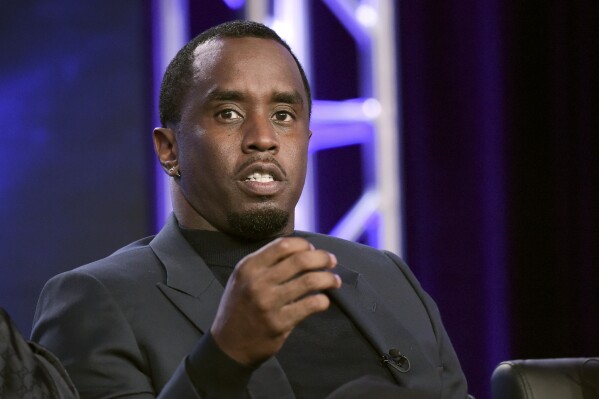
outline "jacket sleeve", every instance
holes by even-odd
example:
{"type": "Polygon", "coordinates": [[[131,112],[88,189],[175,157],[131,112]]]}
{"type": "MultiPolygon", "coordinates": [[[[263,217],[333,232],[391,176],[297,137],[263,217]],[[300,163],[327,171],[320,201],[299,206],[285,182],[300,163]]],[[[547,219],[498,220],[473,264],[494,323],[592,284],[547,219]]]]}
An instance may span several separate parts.
{"type": "Polygon", "coordinates": [[[219,355],[227,357],[216,347],[211,349],[208,334],[202,337],[195,348],[190,348],[191,353],[183,360],[162,389],[156,388],[150,376],[151,367],[146,360],[144,354],[128,321],[109,290],[93,276],[81,271],[70,271],[57,276],[50,280],[43,289],[37,307],[32,334],[33,340],[50,349],[60,358],[70,375],[82,398],[118,398],[123,397],[140,399],[161,398],[245,398],[245,386],[251,375],[252,370],[239,370],[239,375],[227,375],[240,380],[239,384],[229,384],[225,386],[226,392],[221,396],[219,376],[229,371],[203,365],[223,364],[219,355]],[[198,368],[205,373],[201,378],[190,378],[198,368]]]}
{"type": "Polygon", "coordinates": [[[439,310],[435,302],[424,290],[408,266],[396,255],[385,250],[385,254],[395,263],[410,282],[421,299],[427,311],[434,330],[438,345],[439,355],[443,365],[442,378],[443,389],[442,396],[443,399],[463,398],[468,398],[467,389],[467,383],[456,354],[446,330],[443,324],[439,310]]]}

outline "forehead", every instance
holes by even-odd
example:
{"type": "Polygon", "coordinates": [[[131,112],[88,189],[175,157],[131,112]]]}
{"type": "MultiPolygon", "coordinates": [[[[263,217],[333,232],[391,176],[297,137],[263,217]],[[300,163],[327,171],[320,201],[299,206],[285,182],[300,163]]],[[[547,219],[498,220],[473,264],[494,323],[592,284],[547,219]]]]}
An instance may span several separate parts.
{"type": "Polygon", "coordinates": [[[255,90],[267,88],[280,91],[296,90],[305,97],[306,95],[300,73],[295,61],[287,49],[272,39],[247,37],[243,38],[219,38],[210,40],[197,46],[193,53],[194,57],[192,65],[193,71],[194,83],[200,85],[204,89],[209,89],[215,85],[222,88],[255,90]]]}

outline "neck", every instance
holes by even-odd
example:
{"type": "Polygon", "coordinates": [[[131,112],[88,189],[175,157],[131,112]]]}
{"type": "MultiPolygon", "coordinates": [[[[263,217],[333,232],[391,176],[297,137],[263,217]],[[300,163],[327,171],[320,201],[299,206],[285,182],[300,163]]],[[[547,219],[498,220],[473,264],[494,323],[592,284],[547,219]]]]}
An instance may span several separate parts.
{"type": "Polygon", "coordinates": [[[171,200],[174,213],[181,227],[188,229],[215,231],[220,231],[210,223],[195,210],[182,193],[179,185],[171,177],[170,186],[171,200]]]}

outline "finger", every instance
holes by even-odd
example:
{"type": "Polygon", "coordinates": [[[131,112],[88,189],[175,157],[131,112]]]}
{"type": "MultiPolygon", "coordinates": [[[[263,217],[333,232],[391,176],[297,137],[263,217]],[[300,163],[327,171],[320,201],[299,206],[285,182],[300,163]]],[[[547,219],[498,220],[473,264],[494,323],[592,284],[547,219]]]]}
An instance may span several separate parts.
{"type": "Polygon", "coordinates": [[[314,250],[314,246],[305,239],[297,237],[286,237],[282,238],[279,238],[266,245],[255,252],[247,256],[240,261],[240,264],[244,263],[249,265],[252,267],[269,267],[276,264],[282,260],[297,252],[314,250]]]}
{"type": "Polygon", "coordinates": [[[282,308],[280,315],[281,315],[280,320],[285,321],[286,325],[279,326],[283,329],[292,329],[303,320],[313,314],[327,310],[330,305],[330,299],[325,293],[318,293],[316,294],[309,295],[297,301],[290,303],[282,308]]]}
{"type": "Polygon", "coordinates": [[[293,279],[303,273],[318,270],[327,269],[331,269],[335,267],[337,263],[336,257],[332,254],[323,250],[313,250],[294,253],[271,268],[268,272],[269,281],[277,284],[281,284],[293,279]]]}
{"type": "Polygon", "coordinates": [[[338,289],[341,285],[341,279],[338,275],[328,271],[316,271],[303,274],[278,287],[278,297],[281,302],[279,306],[284,306],[290,303],[301,301],[303,297],[330,289],[338,289]]]}

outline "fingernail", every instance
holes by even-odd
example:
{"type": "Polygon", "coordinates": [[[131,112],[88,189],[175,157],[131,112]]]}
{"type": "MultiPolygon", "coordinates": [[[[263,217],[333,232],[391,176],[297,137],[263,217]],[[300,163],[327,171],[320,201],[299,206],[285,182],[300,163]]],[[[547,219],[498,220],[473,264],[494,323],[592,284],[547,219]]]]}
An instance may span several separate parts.
{"type": "Polygon", "coordinates": [[[331,253],[329,253],[329,255],[331,259],[333,266],[337,265],[337,259],[335,255],[331,253]]]}
{"type": "Polygon", "coordinates": [[[334,274],[335,277],[337,281],[337,285],[339,288],[342,284],[342,280],[341,277],[337,274],[334,274]]]}

